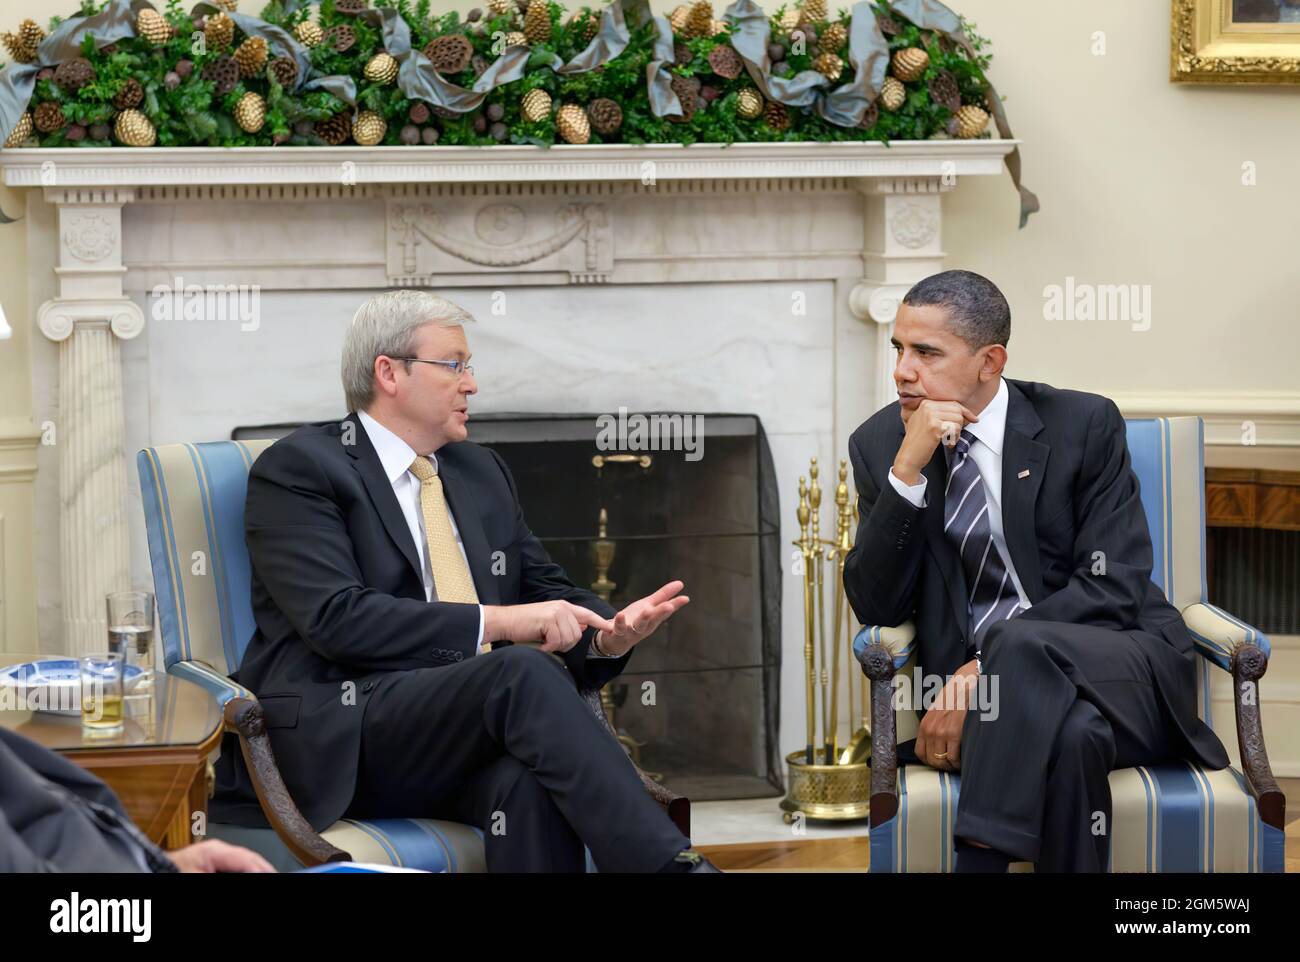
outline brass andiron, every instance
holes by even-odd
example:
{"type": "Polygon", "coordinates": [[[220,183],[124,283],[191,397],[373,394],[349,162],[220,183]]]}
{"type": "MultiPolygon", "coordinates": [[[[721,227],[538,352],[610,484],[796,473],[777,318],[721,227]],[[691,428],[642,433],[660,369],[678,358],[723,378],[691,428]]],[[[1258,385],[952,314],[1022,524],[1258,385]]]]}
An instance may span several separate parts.
{"type": "Polygon", "coordinates": [[[848,464],[841,459],[835,497],[836,523],[834,540],[822,540],[819,515],[822,500],[817,459],[811,459],[809,479],[800,476],[797,515],[801,537],[794,543],[803,562],[805,631],[804,648],[807,733],[805,749],[787,754],[788,792],[780,804],[788,823],[800,812],[808,818],[831,820],[857,820],[869,815],[870,781],[869,757],[870,739],[866,723],[864,702],[862,723],[842,750],[839,741],[840,707],[839,689],[841,660],[846,664],[847,718],[851,729],[854,721],[852,636],[855,621],[843,589],[844,560],[851,549],[855,515],[847,484],[848,464]],[[834,580],[829,653],[825,615],[825,568],[829,564],[834,580]],[[819,741],[816,724],[820,714],[821,736],[819,741]]]}
{"type": "MultiPolygon", "coordinates": [[[[597,575],[590,588],[608,604],[617,585],[607,577],[617,549],[616,543],[608,538],[607,531],[608,518],[606,509],[601,507],[598,519],[598,537],[591,547],[591,557],[597,575]]],[[[617,727],[615,720],[615,702],[607,684],[600,689],[601,706],[612,728],[638,768],[642,768],[640,750],[644,743],[639,742],[617,727]]],[[[648,776],[657,781],[662,781],[662,774],[646,772],[648,776]]]]}

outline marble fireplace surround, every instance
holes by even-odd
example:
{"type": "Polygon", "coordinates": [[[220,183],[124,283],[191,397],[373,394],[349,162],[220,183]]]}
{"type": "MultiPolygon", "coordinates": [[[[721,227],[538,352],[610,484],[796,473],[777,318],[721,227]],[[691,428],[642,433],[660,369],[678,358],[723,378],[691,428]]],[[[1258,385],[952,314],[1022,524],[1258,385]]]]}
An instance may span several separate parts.
{"type": "MultiPolygon", "coordinates": [[[[30,288],[43,338],[32,347],[36,420],[55,426],[58,442],[38,449],[37,531],[38,614],[41,651],[82,651],[103,639],[103,595],[111,589],[151,584],[133,454],[147,444],[226,439],[235,425],[325,419],[344,413],[337,364],[343,327],[368,293],[403,285],[443,291],[479,318],[469,333],[481,386],[472,411],[662,411],[755,412],[769,434],[780,491],[783,545],[796,539],[797,477],[819,456],[826,502],[833,507],[834,469],[853,427],[892,397],[889,331],[900,297],[912,282],[943,267],[941,195],[966,176],[999,175],[1015,140],[927,142],[584,147],[18,150],[0,153],[5,184],[42,188],[29,202],[30,288]],[[167,317],[153,289],[180,285],[237,285],[254,316],[167,317]]],[[[802,586],[784,557],[781,753],[802,745],[802,586]]]]}

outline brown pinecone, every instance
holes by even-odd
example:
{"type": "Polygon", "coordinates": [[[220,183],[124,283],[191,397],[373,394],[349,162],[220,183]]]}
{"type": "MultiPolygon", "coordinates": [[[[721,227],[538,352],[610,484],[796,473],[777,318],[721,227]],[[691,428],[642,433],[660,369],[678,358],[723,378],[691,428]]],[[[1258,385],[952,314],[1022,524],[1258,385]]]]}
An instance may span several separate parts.
{"type": "Polygon", "coordinates": [[[352,48],[356,42],[356,33],[351,26],[344,24],[338,24],[325,31],[323,41],[333,46],[336,52],[343,53],[352,48]]]}
{"type": "Polygon", "coordinates": [[[587,110],[592,128],[603,137],[615,134],[620,128],[623,121],[623,111],[618,103],[608,98],[599,98],[592,101],[587,110]]]}
{"type": "Polygon", "coordinates": [[[160,12],[147,7],[140,10],[136,23],[136,31],[137,35],[146,39],[155,46],[160,46],[168,42],[172,35],[171,27],[160,12]]]}
{"type": "Polygon", "coordinates": [[[550,113],[552,106],[552,99],[546,91],[539,88],[534,88],[526,93],[521,101],[521,115],[524,120],[530,122],[535,122],[545,119],[550,113]]]}
{"type": "Polygon", "coordinates": [[[774,130],[781,132],[789,129],[791,122],[786,106],[777,102],[768,102],[763,113],[765,123],[774,130]]]}
{"type": "Polygon", "coordinates": [[[222,50],[228,47],[233,43],[235,32],[235,26],[233,20],[223,13],[212,16],[206,19],[204,28],[205,42],[208,49],[214,51],[222,50]]]}
{"type": "Polygon", "coordinates": [[[43,102],[35,108],[33,120],[35,128],[42,133],[52,133],[61,129],[65,126],[66,120],[59,104],[52,102],[43,102]]]}
{"type": "Polygon", "coordinates": [[[734,48],[728,44],[720,44],[712,49],[708,55],[708,62],[714,73],[728,80],[734,80],[740,75],[744,68],[743,60],[734,48]]]}
{"type": "Polygon", "coordinates": [[[316,122],[314,126],[315,134],[329,145],[334,146],[340,145],[347,141],[351,133],[351,124],[349,114],[345,111],[324,120],[316,122]]]}
{"type": "Polygon", "coordinates": [[[56,69],[53,78],[53,83],[66,93],[74,93],[84,86],[95,81],[96,77],[96,71],[88,59],[81,57],[77,57],[63,62],[56,69]]]}
{"type": "Polygon", "coordinates": [[[961,106],[961,98],[959,86],[953,74],[947,70],[943,70],[930,80],[928,87],[930,97],[933,102],[940,105],[955,113],[961,106]]]}
{"type": "Polygon", "coordinates": [[[246,78],[254,77],[261,72],[267,63],[268,51],[268,43],[263,37],[253,36],[244,40],[236,50],[234,54],[235,61],[238,66],[241,77],[246,78]]]}
{"type": "Polygon", "coordinates": [[[694,54],[686,44],[681,42],[674,43],[674,63],[677,65],[686,65],[692,61],[694,54]]]}
{"type": "Polygon", "coordinates": [[[24,112],[18,122],[5,140],[3,145],[4,149],[18,147],[32,135],[34,125],[32,116],[30,112],[24,112]]]}
{"type": "Polygon", "coordinates": [[[674,77],[671,82],[671,87],[678,97],[682,108],[682,113],[681,117],[669,116],[669,120],[676,122],[686,122],[690,120],[698,108],[698,87],[690,82],[690,78],[674,77]]]}
{"type": "Polygon", "coordinates": [[[128,78],[113,98],[113,105],[119,110],[123,110],[138,107],[144,98],[144,90],[139,81],[133,78],[128,78]]]}
{"type": "Polygon", "coordinates": [[[924,74],[930,63],[930,56],[924,49],[917,47],[910,47],[896,51],[893,55],[891,63],[893,74],[904,83],[917,80],[924,74]]]}
{"type": "Polygon", "coordinates": [[[336,12],[342,15],[351,16],[356,16],[367,8],[366,0],[336,0],[335,5],[336,12]]]}
{"type": "Polygon", "coordinates": [[[156,141],[156,131],[153,125],[144,114],[137,110],[129,109],[118,114],[114,126],[114,134],[122,144],[132,147],[152,147],[156,141]]]}
{"type": "Polygon", "coordinates": [[[812,63],[812,69],[820,73],[833,83],[839,79],[843,72],[843,61],[837,54],[826,52],[819,55],[812,63]]]}
{"type": "Polygon", "coordinates": [[[544,43],[551,38],[552,26],[546,0],[530,0],[524,19],[524,31],[529,43],[534,45],[544,43]]]}
{"type": "Polygon", "coordinates": [[[210,81],[214,84],[214,95],[223,96],[233,90],[239,81],[239,68],[232,57],[227,54],[205,64],[201,73],[202,79],[210,81]]]}
{"type": "Polygon", "coordinates": [[[557,132],[561,139],[570,144],[585,144],[589,142],[591,129],[588,116],[581,106],[574,104],[565,104],[560,107],[556,116],[556,122],[557,132]]]}
{"type": "Polygon", "coordinates": [[[44,32],[34,20],[26,19],[20,24],[16,33],[4,33],[0,38],[14,61],[21,63],[32,63],[36,61],[38,48],[45,36],[44,32]]]}
{"type": "Polygon", "coordinates": [[[324,37],[324,32],[318,24],[305,19],[294,28],[294,35],[304,46],[311,47],[320,43],[324,37]]]}
{"type": "Polygon", "coordinates": [[[272,60],[268,66],[268,75],[276,80],[279,85],[287,91],[293,90],[297,81],[299,70],[296,60],[288,56],[280,56],[272,60]]]}
{"type": "Polygon", "coordinates": [[[453,33],[434,38],[423,49],[423,53],[440,73],[449,74],[460,73],[469,65],[473,54],[473,45],[463,34],[453,33]]]}

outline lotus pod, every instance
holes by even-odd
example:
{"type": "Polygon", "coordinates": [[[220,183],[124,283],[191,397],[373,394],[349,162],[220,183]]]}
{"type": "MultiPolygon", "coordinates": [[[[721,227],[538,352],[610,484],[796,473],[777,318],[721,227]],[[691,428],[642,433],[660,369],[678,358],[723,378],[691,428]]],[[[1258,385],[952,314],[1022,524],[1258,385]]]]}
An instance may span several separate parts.
{"type": "Polygon", "coordinates": [[[362,111],[352,123],[352,136],[356,143],[362,146],[373,146],[379,144],[383,139],[387,130],[387,124],[383,117],[372,111],[362,111]]]}
{"type": "Polygon", "coordinates": [[[916,47],[911,47],[895,51],[892,58],[892,69],[895,76],[904,82],[911,82],[917,80],[924,74],[930,63],[929,54],[923,49],[916,47]]]}
{"type": "Polygon", "coordinates": [[[145,115],[137,110],[131,109],[119,113],[114,124],[114,135],[122,145],[133,147],[152,147],[156,142],[156,131],[153,125],[145,115]]]}
{"type": "Polygon", "coordinates": [[[521,102],[521,115],[525,121],[536,122],[545,119],[550,113],[552,106],[552,99],[546,91],[539,88],[535,88],[525,94],[521,102]]]}
{"type": "Polygon", "coordinates": [[[684,34],[689,37],[706,37],[711,35],[713,19],[713,12],[710,0],[697,0],[691,6],[685,23],[684,34]]]}
{"type": "Polygon", "coordinates": [[[763,113],[764,107],[764,102],[763,98],[756,88],[748,87],[741,90],[737,96],[736,109],[739,116],[746,119],[755,119],[763,113]]]}
{"type": "Polygon", "coordinates": [[[235,32],[235,25],[232,19],[223,13],[215,15],[206,19],[204,29],[205,45],[210,50],[217,51],[226,49],[233,43],[235,32]]]}
{"type": "Polygon", "coordinates": [[[976,105],[965,105],[960,108],[955,115],[956,127],[955,136],[962,139],[971,139],[979,136],[986,129],[990,119],[989,113],[976,105]]]}
{"type": "Polygon", "coordinates": [[[551,38],[552,25],[546,0],[530,0],[524,19],[524,31],[530,44],[535,45],[547,42],[551,38]]]}
{"type": "Polygon", "coordinates": [[[239,68],[231,56],[226,55],[210,61],[203,67],[201,75],[204,80],[211,81],[214,85],[214,93],[218,96],[223,96],[233,90],[239,80],[239,68]]]}
{"type": "Polygon", "coordinates": [[[740,75],[744,68],[743,60],[734,48],[729,44],[720,44],[708,53],[708,62],[714,73],[728,80],[734,80],[740,75]]]}
{"type": "Polygon", "coordinates": [[[843,72],[844,65],[843,61],[836,53],[824,52],[817,57],[812,63],[812,69],[822,74],[832,83],[838,81],[843,72]]]}
{"type": "Polygon", "coordinates": [[[3,148],[11,148],[18,147],[32,135],[34,126],[32,114],[28,112],[24,112],[17,123],[4,142],[3,148]]]}
{"type": "Polygon", "coordinates": [[[336,52],[343,53],[352,48],[356,42],[356,32],[351,26],[344,24],[337,24],[325,31],[323,42],[332,45],[336,52]]]}
{"type": "Polygon", "coordinates": [[[931,100],[935,103],[944,106],[950,111],[955,113],[961,108],[961,97],[958,83],[952,73],[946,70],[942,70],[931,79],[928,85],[928,89],[931,100]]]}
{"type": "Polygon", "coordinates": [[[589,141],[591,129],[587,113],[581,106],[574,104],[566,104],[560,107],[556,117],[557,132],[564,141],[571,144],[585,144],[589,141]]]}
{"type": "Polygon", "coordinates": [[[146,39],[155,46],[165,45],[170,39],[172,34],[171,27],[162,14],[151,8],[140,9],[136,22],[136,31],[137,35],[146,39]]]}
{"type": "Polygon", "coordinates": [[[85,57],[77,57],[60,63],[54,73],[52,80],[63,92],[71,94],[79,90],[84,86],[95,81],[97,76],[96,72],[92,64],[85,57]]]}
{"type": "Polygon", "coordinates": [[[393,83],[398,76],[399,65],[396,59],[386,52],[381,52],[374,55],[366,64],[363,71],[365,78],[373,82],[385,85],[393,83]]]}
{"type": "Polygon", "coordinates": [[[234,117],[240,128],[249,133],[255,133],[262,129],[265,122],[266,112],[266,102],[259,94],[250,91],[244,94],[237,103],[234,112],[234,117]]]}
{"type": "Polygon", "coordinates": [[[906,101],[906,88],[896,77],[886,77],[879,96],[881,106],[887,111],[894,112],[900,109],[906,101]]]}
{"type": "Polygon", "coordinates": [[[335,11],[339,14],[349,16],[356,16],[368,8],[366,0],[335,0],[335,11]]]}
{"type": "Polygon", "coordinates": [[[320,43],[324,37],[324,30],[317,24],[308,20],[299,23],[294,29],[294,36],[306,47],[312,47],[320,43]]]}
{"type": "Polygon", "coordinates": [[[425,45],[423,53],[440,73],[449,74],[459,73],[469,66],[473,53],[473,45],[463,34],[453,33],[435,38],[425,45]]]}

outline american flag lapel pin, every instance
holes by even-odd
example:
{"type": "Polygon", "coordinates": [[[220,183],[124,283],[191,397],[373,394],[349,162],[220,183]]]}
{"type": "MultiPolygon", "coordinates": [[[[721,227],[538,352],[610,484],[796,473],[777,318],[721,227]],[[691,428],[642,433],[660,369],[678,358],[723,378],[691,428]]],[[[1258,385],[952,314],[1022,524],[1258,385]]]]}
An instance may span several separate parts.
{"type": "Polygon", "coordinates": [[[1022,479],[1029,476],[1030,472],[1029,469],[1024,469],[1019,472],[1017,476],[1020,479],[1022,479]]]}

